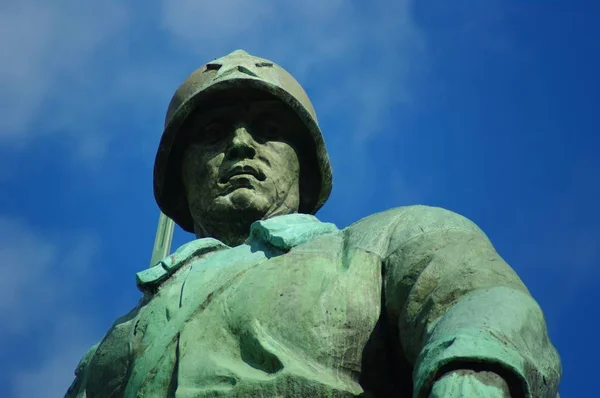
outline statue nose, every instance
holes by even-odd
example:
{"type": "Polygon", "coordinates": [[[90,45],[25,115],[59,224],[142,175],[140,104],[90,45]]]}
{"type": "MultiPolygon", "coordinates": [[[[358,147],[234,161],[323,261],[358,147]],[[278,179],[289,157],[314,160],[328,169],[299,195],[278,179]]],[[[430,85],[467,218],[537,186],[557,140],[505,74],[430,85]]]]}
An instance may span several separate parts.
{"type": "Polygon", "coordinates": [[[256,143],[252,136],[245,125],[240,125],[235,127],[235,129],[228,151],[228,156],[232,158],[253,158],[256,154],[256,143]]]}

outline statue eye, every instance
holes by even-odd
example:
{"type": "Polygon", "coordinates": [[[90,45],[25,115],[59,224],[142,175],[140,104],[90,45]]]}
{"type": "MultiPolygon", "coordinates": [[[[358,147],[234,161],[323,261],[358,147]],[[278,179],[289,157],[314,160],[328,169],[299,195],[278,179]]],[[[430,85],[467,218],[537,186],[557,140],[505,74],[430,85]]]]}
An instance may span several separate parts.
{"type": "Polygon", "coordinates": [[[273,138],[278,137],[280,132],[280,128],[278,124],[272,120],[268,120],[264,123],[263,132],[266,137],[273,138]]]}
{"type": "Polygon", "coordinates": [[[259,136],[267,140],[273,140],[282,138],[282,130],[280,124],[271,118],[267,117],[263,117],[258,120],[255,126],[259,136]]]}
{"type": "Polygon", "coordinates": [[[199,142],[206,144],[214,144],[218,142],[223,139],[226,133],[225,125],[218,121],[214,121],[207,124],[201,129],[200,133],[199,142]]]}

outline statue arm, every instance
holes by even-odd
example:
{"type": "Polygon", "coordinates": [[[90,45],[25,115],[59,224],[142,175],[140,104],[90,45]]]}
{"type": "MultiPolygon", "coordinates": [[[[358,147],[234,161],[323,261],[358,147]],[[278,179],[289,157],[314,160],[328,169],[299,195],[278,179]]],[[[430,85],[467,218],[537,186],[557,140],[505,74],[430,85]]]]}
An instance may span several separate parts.
{"type": "Polygon", "coordinates": [[[512,397],[556,397],[561,371],[559,356],[549,340],[544,318],[541,310],[519,278],[497,253],[483,232],[467,219],[451,212],[437,208],[419,206],[403,213],[390,239],[390,246],[384,262],[384,282],[386,309],[390,320],[397,325],[404,354],[413,367],[415,397],[435,396],[434,386],[437,391],[452,391],[448,386],[461,386],[453,389],[472,387],[475,395],[479,388],[492,387],[485,375],[500,375],[498,388],[502,390],[502,382],[508,383],[512,397]]]}
{"type": "Polygon", "coordinates": [[[90,348],[87,352],[82,358],[78,364],[75,371],[75,378],[73,382],[65,395],[65,398],[86,398],[85,387],[89,367],[88,365],[96,352],[99,345],[99,343],[90,348]]]}

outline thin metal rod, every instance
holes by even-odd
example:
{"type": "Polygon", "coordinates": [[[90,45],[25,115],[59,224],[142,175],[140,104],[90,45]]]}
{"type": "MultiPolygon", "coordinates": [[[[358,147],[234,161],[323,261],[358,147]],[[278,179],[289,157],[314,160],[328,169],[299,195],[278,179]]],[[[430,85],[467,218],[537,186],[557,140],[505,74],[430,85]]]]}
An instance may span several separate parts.
{"type": "Polygon", "coordinates": [[[161,212],[160,212],[155,241],[151,258],[150,267],[155,265],[170,254],[174,228],[174,223],[171,219],[161,212]]]}

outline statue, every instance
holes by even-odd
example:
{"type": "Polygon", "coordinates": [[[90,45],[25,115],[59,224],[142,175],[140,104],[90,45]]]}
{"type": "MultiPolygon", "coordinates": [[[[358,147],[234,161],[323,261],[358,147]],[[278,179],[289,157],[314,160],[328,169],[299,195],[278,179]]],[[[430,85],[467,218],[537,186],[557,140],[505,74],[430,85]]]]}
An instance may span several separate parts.
{"type": "Polygon", "coordinates": [[[102,341],[87,353],[78,365],[68,397],[556,397],[561,370],[559,355],[549,341],[543,313],[515,272],[503,261],[483,232],[469,220],[447,210],[425,206],[398,207],[363,219],[342,230],[313,216],[331,194],[332,174],[327,153],[313,107],[299,83],[279,65],[239,50],[197,69],[179,86],[169,106],[154,169],[154,194],[161,211],[197,238],[137,275],[137,284],[144,296],[132,311],[115,322],[102,341]]]}

